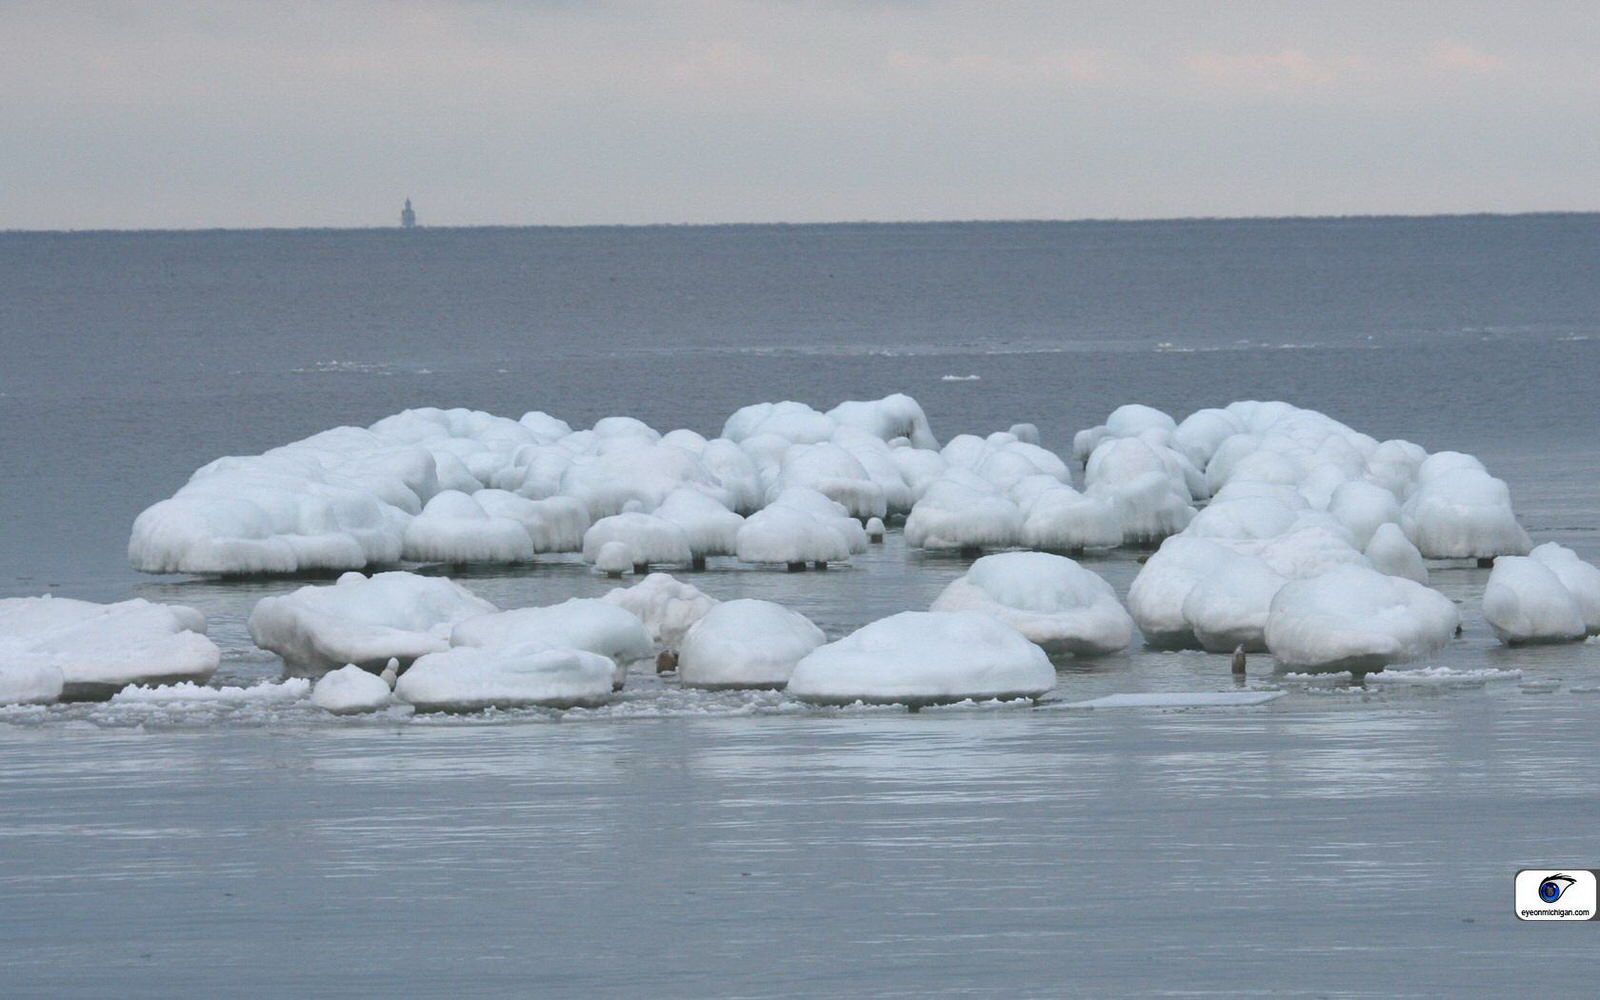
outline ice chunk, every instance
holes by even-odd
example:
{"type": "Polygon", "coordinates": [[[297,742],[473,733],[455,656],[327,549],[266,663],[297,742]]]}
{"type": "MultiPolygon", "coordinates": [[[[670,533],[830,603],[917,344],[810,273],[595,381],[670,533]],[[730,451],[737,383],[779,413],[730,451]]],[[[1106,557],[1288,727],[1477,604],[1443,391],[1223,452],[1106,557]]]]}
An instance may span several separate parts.
{"type": "Polygon", "coordinates": [[[376,674],[393,657],[403,667],[424,654],[448,649],[450,632],[458,622],[498,611],[495,606],[448,579],[401,572],[380,573],[369,578],[355,572],[344,574],[332,585],[302,587],[289,594],[265,598],[257,603],[249,618],[249,632],[257,645],[281,656],[291,672],[319,674],[351,663],[376,674]]]}
{"type": "Polygon", "coordinates": [[[600,599],[575,598],[552,606],[515,609],[465,620],[452,629],[450,646],[545,648],[581,649],[604,656],[615,663],[617,689],[621,688],[627,672],[633,666],[653,662],[656,652],[651,636],[639,618],[623,608],[600,599]]]}
{"type": "Polygon", "coordinates": [[[621,541],[609,541],[601,546],[595,558],[595,565],[597,569],[613,577],[619,577],[631,571],[639,560],[630,545],[621,541]]]}
{"type": "Polygon", "coordinates": [[[1430,469],[1430,463],[1453,453],[1438,453],[1423,463],[1418,486],[1402,507],[1400,525],[1425,558],[1480,558],[1528,553],[1532,542],[1516,520],[1507,484],[1486,474],[1469,456],[1458,456],[1456,461],[1430,469]]]}
{"type": "Polygon", "coordinates": [[[185,702],[270,705],[292,704],[306,698],[312,689],[311,681],[304,678],[290,678],[283,681],[266,681],[246,687],[233,686],[213,687],[187,682],[168,685],[130,685],[115,693],[110,700],[113,705],[181,703],[185,702]]]}
{"type": "Polygon", "coordinates": [[[783,688],[797,663],[827,640],[821,630],[803,616],[769,601],[742,599],[718,604],[689,629],[679,650],[678,675],[685,685],[704,688],[783,688]]]}
{"type": "Polygon", "coordinates": [[[654,643],[668,650],[678,650],[687,631],[717,605],[718,601],[691,585],[664,573],[652,573],[631,587],[614,589],[600,599],[625,609],[643,622],[654,643]]]}
{"type": "Polygon", "coordinates": [[[963,470],[951,469],[929,487],[913,508],[904,526],[906,542],[912,547],[933,550],[978,550],[1013,547],[1021,542],[1022,514],[1016,504],[981,477],[963,470]]]}
{"type": "Polygon", "coordinates": [[[56,688],[54,671],[59,671],[62,697],[103,697],[132,682],[207,679],[220,662],[220,650],[205,634],[205,616],[191,607],[150,603],[142,598],[107,605],[48,596],[0,600],[0,675],[0,687],[10,688],[19,700],[40,700],[48,689],[56,688]]]}
{"type": "Polygon", "coordinates": [[[354,664],[329,672],[317,681],[311,692],[311,703],[333,714],[354,714],[381,710],[391,703],[391,689],[386,681],[354,664]]]}
{"type": "Polygon", "coordinates": [[[1219,707],[1242,707],[1264,704],[1283,696],[1285,691],[1226,691],[1222,692],[1160,692],[1115,694],[1088,700],[1067,703],[1062,707],[1076,709],[1177,709],[1219,707]]]}
{"type": "Polygon", "coordinates": [[[796,665],[787,692],[803,700],[819,704],[884,703],[930,704],[975,699],[1040,697],[1054,687],[1055,673],[1045,652],[1012,627],[988,615],[973,613],[904,612],[869,624],[846,637],[816,649],[796,665]]]}
{"type": "Polygon", "coordinates": [[[394,695],[422,711],[476,711],[491,707],[506,708],[536,706],[561,708],[598,706],[610,699],[616,667],[606,656],[583,650],[550,647],[537,643],[530,645],[516,644],[483,648],[466,646],[424,656],[399,677],[394,695]]]}
{"type": "Polygon", "coordinates": [[[1286,583],[1273,600],[1265,631],[1266,645],[1282,668],[1329,670],[1376,670],[1387,664],[1415,659],[1449,643],[1459,623],[1459,614],[1450,599],[1415,582],[1358,566],[1343,566],[1318,576],[1286,583]]]}
{"type": "Polygon", "coordinates": [[[710,556],[729,556],[735,554],[739,529],[743,526],[744,518],[728,509],[710,496],[692,489],[679,489],[670,494],[654,514],[658,517],[677,525],[683,530],[693,559],[698,563],[710,556]]]}
{"type": "Polygon", "coordinates": [[[1519,556],[1503,556],[1496,559],[1485,589],[1483,607],[1485,617],[1497,636],[1507,644],[1575,641],[1584,638],[1587,632],[1583,606],[1563,582],[1562,577],[1543,560],[1519,556]]]}
{"type": "Polygon", "coordinates": [[[457,564],[478,563],[514,563],[531,561],[535,554],[531,534],[517,518],[490,515],[474,497],[461,492],[446,490],[429,500],[421,513],[406,526],[403,538],[403,555],[408,560],[457,564]]]}
{"type": "Polygon", "coordinates": [[[1017,552],[986,556],[975,561],[964,576],[950,583],[932,604],[932,612],[972,611],[992,615],[1017,629],[1031,641],[1052,652],[1094,655],[1124,650],[1131,642],[1133,623],[1108,582],[1066,557],[1032,552],[1017,552]]]}
{"type": "Polygon", "coordinates": [[[627,512],[604,517],[594,522],[584,536],[583,557],[587,562],[595,563],[603,546],[614,541],[625,543],[633,554],[636,565],[689,564],[694,560],[688,536],[680,525],[655,515],[636,512],[627,512]]]}
{"type": "Polygon", "coordinates": [[[1530,553],[1530,557],[1542,563],[1554,573],[1576,600],[1582,612],[1588,635],[1600,635],[1600,568],[1581,560],[1572,550],[1552,542],[1537,546],[1530,553]]]}
{"type": "Polygon", "coordinates": [[[1425,585],[1430,581],[1428,571],[1420,553],[1395,523],[1384,523],[1373,532],[1370,542],[1366,546],[1365,555],[1376,569],[1389,575],[1409,579],[1425,585]]]}
{"type": "Polygon", "coordinates": [[[42,704],[56,701],[61,697],[64,687],[64,679],[60,668],[45,659],[32,654],[23,644],[5,636],[0,636],[0,705],[27,704],[42,704]]]}

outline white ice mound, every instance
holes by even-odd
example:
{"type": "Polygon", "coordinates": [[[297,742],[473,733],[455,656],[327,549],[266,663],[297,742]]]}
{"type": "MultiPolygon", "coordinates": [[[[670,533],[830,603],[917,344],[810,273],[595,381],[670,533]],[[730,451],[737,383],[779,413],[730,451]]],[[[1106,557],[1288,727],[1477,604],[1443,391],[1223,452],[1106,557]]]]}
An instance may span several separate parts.
{"type": "Polygon", "coordinates": [[[1485,618],[1501,641],[1510,644],[1561,642],[1583,639],[1587,633],[1583,606],[1557,573],[1544,561],[1530,557],[1504,556],[1496,559],[1485,589],[1483,607],[1485,618]]]}
{"type": "Polygon", "coordinates": [[[202,680],[209,678],[220,662],[220,650],[205,634],[205,618],[199,611],[185,606],[156,604],[140,599],[104,605],[85,601],[48,597],[0,599],[0,672],[11,679],[0,678],[0,687],[13,687],[20,700],[41,700],[46,689],[54,687],[52,670],[59,671],[62,695],[70,697],[107,695],[130,683],[202,680]]]}
{"type": "Polygon", "coordinates": [[[531,561],[536,555],[532,537],[522,521],[512,517],[490,515],[474,497],[458,491],[446,490],[430,499],[419,514],[404,529],[402,554],[405,559],[419,562],[472,563],[514,563],[531,561]]]}
{"type": "Polygon", "coordinates": [[[384,680],[366,670],[352,664],[330,672],[317,680],[311,692],[311,703],[333,714],[356,714],[381,710],[391,704],[391,690],[384,680]]]}
{"type": "Polygon", "coordinates": [[[771,505],[747,518],[736,537],[736,554],[741,562],[795,565],[847,561],[853,551],[863,551],[867,545],[865,529],[847,515],[843,507],[810,489],[793,488],[784,492],[771,505]]]}
{"type": "Polygon", "coordinates": [[[1017,630],[992,616],[974,613],[904,612],[869,624],[842,639],[818,648],[795,665],[787,691],[799,699],[818,704],[884,703],[930,704],[975,699],[1040,697],[1055,686],[1055,672],[1046,654],[1017,630]]]}
{"type": "Polygon", "coordinates": [[[797,663],[827,640],[823,632],[805,617],[770,601],[743,599],[719,603],[689,630],[679,650],[678,671],[681,682],[692,688],[783,688],[797,663]]]}
{"type": "Polygon", "coordinates": [[[654,661],[656,653],[655,646],[643,622],[628,610],[600,599],[574,598],[557,605],[517,609],[465,620],[455,627],[450,636],[452,647],[518,647],[524,649],[535,647],[585,650],[605,657],[615,664],[615,683],[619,690],[631,666],[654,661]]]}
{"type": "Polygon", "coordinates": [[[1460,619],[1456,607],[1447,597],[1417,583],[1359,566],[1342,566],[1319,576],[1288,582],[1273,600],[1265,631],[1267,647],[1282,668],[1330,670],[1376,670],[1389,663],[1413,660],[1446,645],[1454,635],[1460,619]]]}
{"type": "Polygon", "coordinates": [[[594,523],[584,535],[583,556],[586,562],[596,563],[603,547],[612,542],[620,542],[628,546],[636,565],[690,564],[693,558],[688,536],[678,524],[655,515],[636,512],[628,512],[602,518],[594,523]]]}
{"type": "Polygon", "coordinates": [[[1012,487],[1010,494],[1023,513],[1022,543],[1029,548],[1043,551],[1075,553],[1086,549],[1115,547],[1122,542],[1122,522],[1115,504],[1102,496],[1088,496],[1048,476],[1041,475],[1022,480],[1012,487]]]}
{"type": "Polygon", "coordinates": [[[691,585],[664,573],[652,573],[631,587],[614,589],[600,599],[629,611],[644,624],[652,640],[667,651],[679,649],[685,634],[720,602],[691,585]]]}
{"type": "Polygon", "coordinates": [[[376,674],[393,657],[404,666],[423,655],[448,649],[451,630],[461,621],[498,611],[494,605],[448,579],[395,571],[367,577],[355,572],[344,574],[332,585],[302,587],[288,594],[264,599],[257,603],[248,621],[250,633],[257,646],[280,655],[291,671],[298,673],[322,673],[351,663],[376,674]]]}
{"type": "Polygon", "coordinates": [[[1537,546],[1530,553],[1530,557],[1542,563],[1554,573],[1576,600],[1582,612],[1588,635],[1600,635],[1600,568],[1581,560],[1572,550],[1552,542],[1537,546]]]}
{"type": "Polygon", "coordinates": [[[598,706],[610,699],[616,667],[607,657],[584,650],[549,647],[537,644],[457,648],[419,658],[398,680],[394,695],[422,711],[475,711],[489,708],[544,707],[561,708],[598,706]]]}
{"type": "Polygon", "coordinates": [[[730,556],[735,554],[738,533],[745,519],[709,495],[690,489],[679,489],[670,494],[658,509],[653,512],[655,516],[677,525],[684,533],[693,559],[699,561],[711,556],[730,556]]]}
{"type": "MultiPolygon", "coordinates": [[[[944,464],[920,407],[908,396],[892,396],[876,401],[843,403],[825,414],[798,403],[759,404],[728,419],[729,437],[710,440],[686,428],[660,433],[635,419],[611,416],[582,431],[537,411],[515,421],[472,410],[405,410],[365,428],[339,427],[258,455],[218,459],[197,471],[175,495],[148,508],[136,521],[129,542],[129,562],[144,572],[217,574],[270,574],[375,568],[408,559],[445,563],[524,561],[536,553],[577,551],[591,521],[629,512],[657,516],[682,528],[696,557],[731,551],[738,515],[752,513],[794,485],[821,487],[864,516],[904,511],[944,464]],[[694,499],[699,494],[724,510],[694,499]]],[[[628,539],[650,561],[649,545],[628,539]]]]}
{"type": "Polygon", "coordinates": [[[1507,484],[1470,464],[1446,464],[1430,468],[1430,464],[1456,453],[1438,453],[1423,463],[1419,473],[1420,483],[1402,507],[1400,523],[1409,538],[1426,558],[1482,558],[1503,555],[1523,555],[1531,549],[1531,540],[1515,518],[1507,484]]]}
{"type": "Polygon", "coordinates": [[[1428,570],[1420,553],[1395,523],[1384,523],[1377,527],[1366,547],[1365,555],[1376,569],[1389,575],[1409,579],[1425,585],[1429,582],[1428,570]]]}
{"type": "Polygon", "coordinates": [[[46,704],[60,699],[64,689],[64,680],[61,670],[51,663],[35,659],[24,651],[20,652],[12,647],[8,639],[0,638],[0,705],[31,704],[46,704]]]}
{"type": "Polygon", "coordinates": [[[972,611],[991,615],[1018,629],[1026,638],[1049,651],[1089,656],[1124,650],[1132,640],[1133,622],[1107,581],[1067,557],[1033,552],[1016,552],[986,556],[975,561],[964,576],[950,583],[932,604],[932,612],[972,611]]]}
{"type": "Polygon", "coordinates": [[[1014,547],[1021,543],[1023,519],[1017,504],[975,473],[960,469],[950,469],[927,488],[913,508],[904,525],[905,540],[910,547],[939,551],[982,550],[1014,547]]]}

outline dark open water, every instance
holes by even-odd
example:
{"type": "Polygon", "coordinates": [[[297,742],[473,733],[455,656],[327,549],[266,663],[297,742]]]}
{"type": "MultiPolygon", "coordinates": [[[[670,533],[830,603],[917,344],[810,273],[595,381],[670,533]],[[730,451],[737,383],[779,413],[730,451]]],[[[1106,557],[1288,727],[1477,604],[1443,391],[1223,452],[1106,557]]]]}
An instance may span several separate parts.
{"type": "MultiPolygon", "coordinates": [[[[333,722],[308,709],[237,706],[186,712],[109,706],[10,711],[0,719],[0,978],[5,996],[398,994],[643,995],[1503,995],[1537,988],[1588,991],[1594,927],[1520,925],[1512,916],[1512,872],[1533,865],[1600,867],[1600,645],[1505,652],[1479,620],[1482,571],[1451,568],[1434,583],[1462,603],[1468,634],[1430,665],[1522,671],[1522,678],[1446,688],[1303,689],[1255,710],[1088,715],[1052,709],[800,713],[774,695],[689,697],[650,681],[597,718],[333,722]]],[[[904,390],[921,400],[941,438],[1033,420],[1057,450],[1121,402],[1142,401],[1181,414],[1238,398],[1281,398],[1321,409],[1372,434],[1478,453],[1510,485],[1528,530],[1600,560],[1600,216],[1394,220],[132,234],[0,234],[0,593],[181,600],[208,611],[230,684],[275,677],[276,663],[251,649],[242,624],[256,598],[288,586],[140,579],[123,561],[130,520],[204,462],[419,405],[466,405],[512,416],[537,407],[582,425],[612,413],[713,433],[737,405],[787,397],[822,404],[904,390]]],[[[848,571],[795,577],[724,567],[694,581],[716,597],[767,596],[805,611],[832,635],[929,600],[962,564],[908,555],[895,540],[848,571]]],[[[1221,658],[1140,652],[1062,669],[1062,695],[1227,688],[1221,658]]],[[[467,581],[501,605],[543,603],[605,588],[573,565],[554,564],[467,581]]],[[[1124,593],[1137,566],[1117,555],[1093,564],[1124,593]]]]}

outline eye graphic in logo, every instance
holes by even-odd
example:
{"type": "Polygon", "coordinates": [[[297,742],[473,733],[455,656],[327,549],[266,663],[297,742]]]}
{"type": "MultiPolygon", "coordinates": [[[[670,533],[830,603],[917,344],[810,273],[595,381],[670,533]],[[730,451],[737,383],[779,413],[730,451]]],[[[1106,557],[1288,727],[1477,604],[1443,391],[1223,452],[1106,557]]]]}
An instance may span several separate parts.
{"type": "Polygon", "coordinates": [[[1538,887],[1538,892],[1542,901],[1548,904],[1558,901],[1567,889],[1577,881],[1573,877],[1563,874],[1555,874],[1543,880],[1538,887]]]}

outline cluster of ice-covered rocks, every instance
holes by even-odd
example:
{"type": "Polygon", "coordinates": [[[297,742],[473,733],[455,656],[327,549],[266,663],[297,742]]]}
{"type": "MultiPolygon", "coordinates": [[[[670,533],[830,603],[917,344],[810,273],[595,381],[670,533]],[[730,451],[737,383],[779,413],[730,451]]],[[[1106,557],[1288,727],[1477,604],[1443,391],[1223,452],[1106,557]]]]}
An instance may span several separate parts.
{"type": "MultiPolygon", "coordinates": [[[[820,410],[795,402],[756,404],[733,413],[714,440],[680,428],[663,434],[632,418],[610,417],[583,431],[537,411],[512,420],[469,410],[408,410],[365,428],[341,427],[256,456],[220,458],[136,519],[128,551],[134,566],[145,571],[238,576],[349,570],[336,581],[262,599],[249,619],[250,636],[297,675],[319,677],[312,700],[333,712],[363,711],[400,701],[424,709],[598,705],[624,686],[631,670],[668,670],[687,688],[778,688],[817,704],[1040,697],[1055,684],[1049,655],[1100,655],[1126,649],[1138,631],[1150,647],[1269,651],[1286,670],[1369,670],[1420,657],[1446,644],[1460,628],[1456,604],[1428,587],[1427,559],[1495,560],[1484,601],[1485,618],[1506,642],[1570,640],[1600,631],[1600,571],[1553,543],[1534,548],[1513,512],[1509,490],[1472,456],[1372,438],[1320,413],[1279,402],[1239,402],[1177,420],[1148,406],[1126,405],[1073,441],[1083,486],[1029,423],[986,436],[960,434],[941,447],[915,399],[901,395],[820,410]],[[574,552],[606,574],[701,568],[713,557],[793,568],[845,561],[885,534],[885,520],[901,524],[909,547],[982,556],[927,609],[896,614],[832,641],[802,615],[767,601],[720,601],[662,572],[600,598],[504,611],[449,579],[388,570],[406,563],[519,563],[574,552]],[[1108,583],[1064,554],[1121,546],[1151,548],[1123,603],[1108,583]]],[[[138,601],[104,607],[56,599],[0,602],[0,701],[43,701],[119,682],[205,678],[218,662],[197,612],[138,601]],[[88,670],[72,650],[115,637],[118,653],[88,670]]]]}

